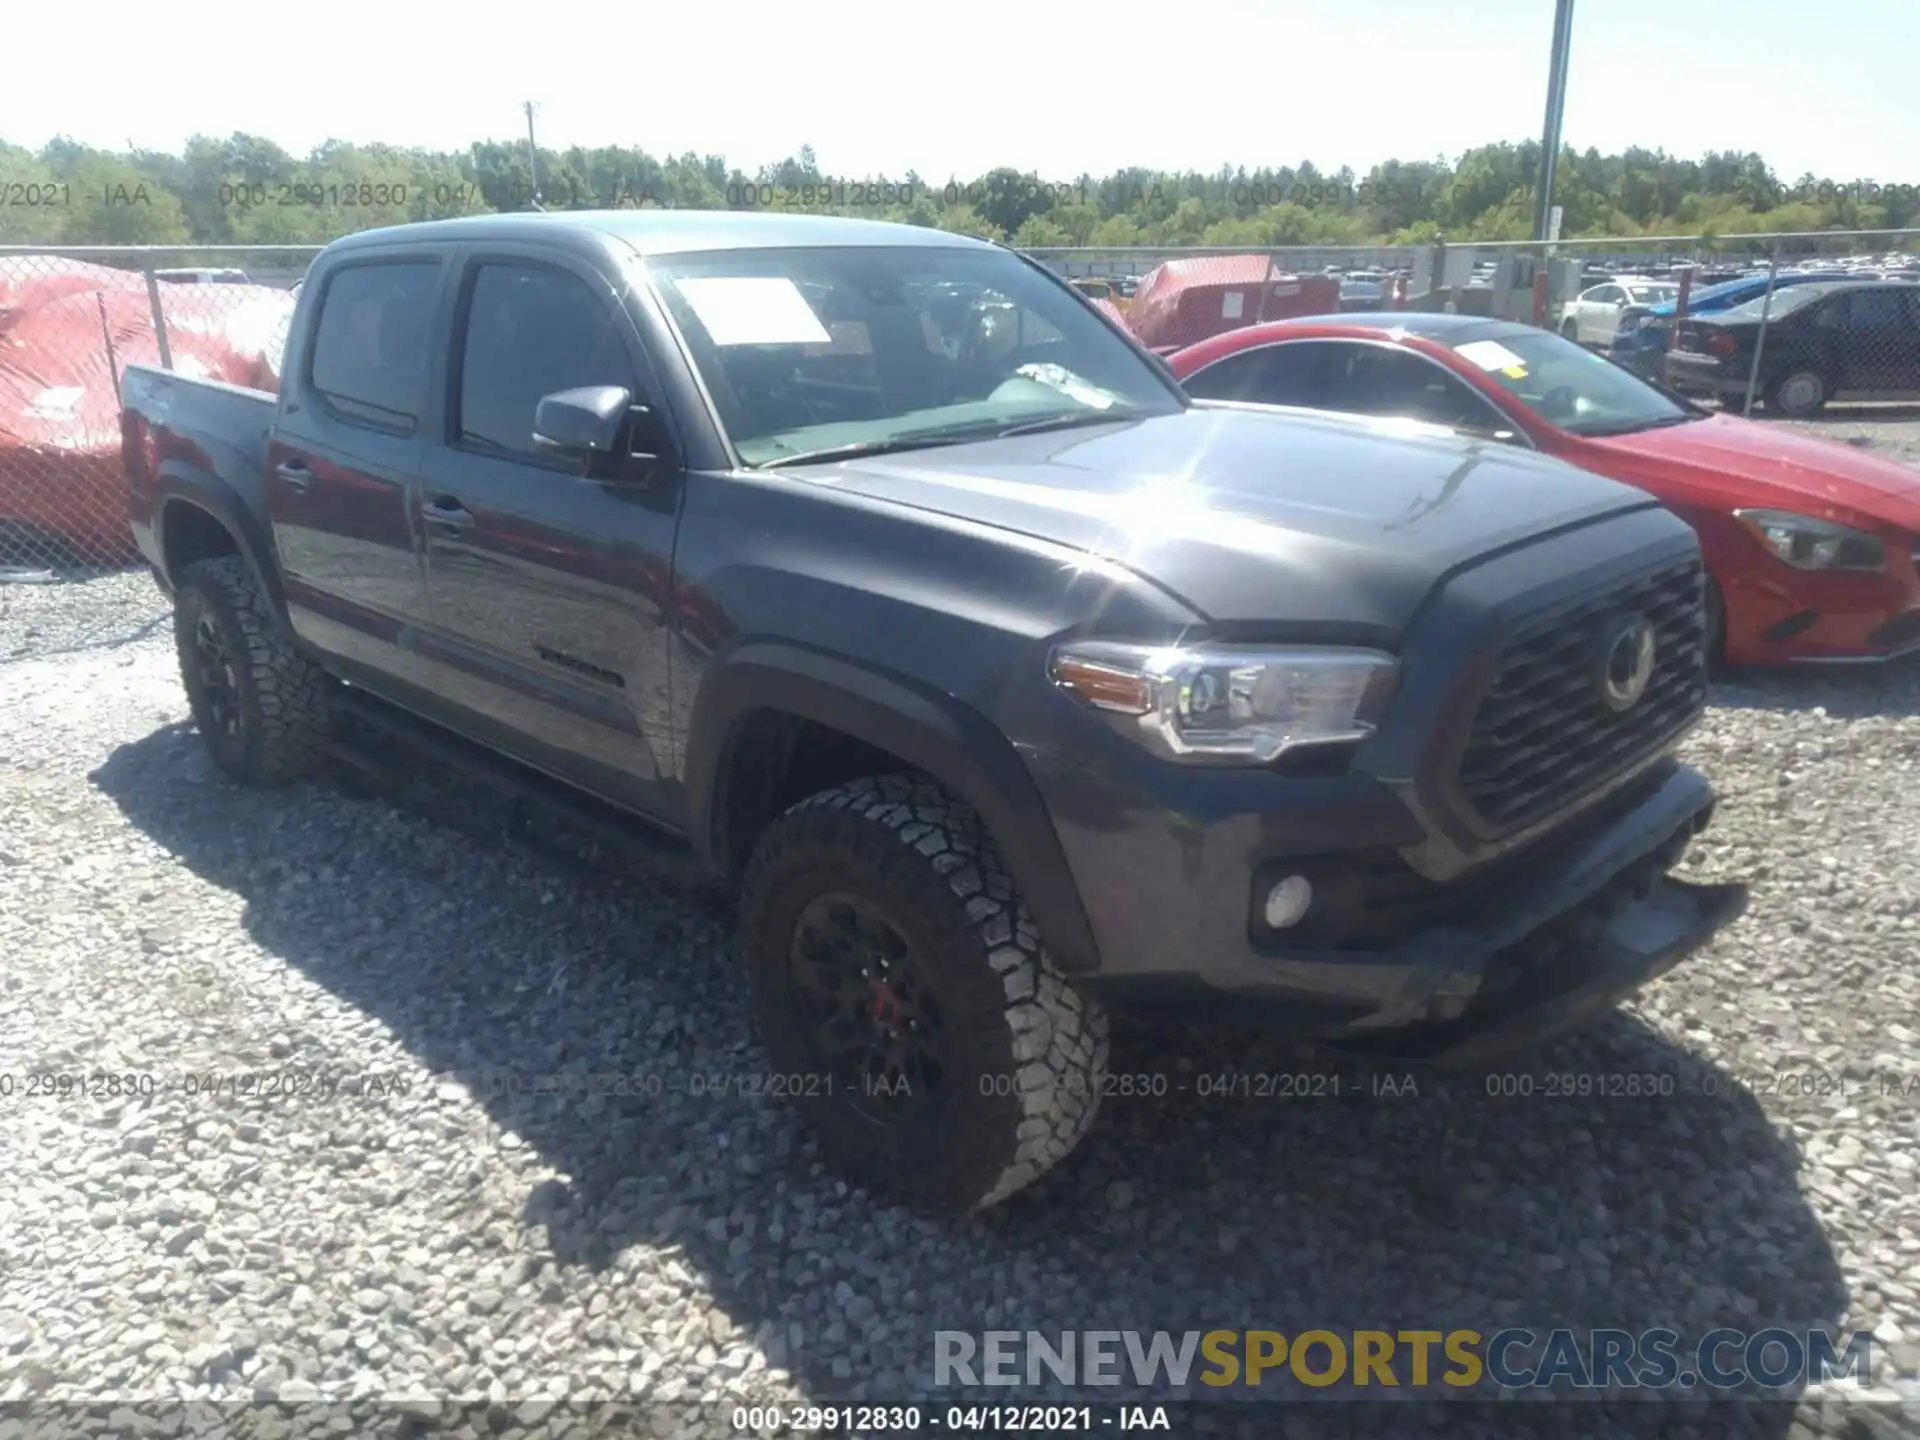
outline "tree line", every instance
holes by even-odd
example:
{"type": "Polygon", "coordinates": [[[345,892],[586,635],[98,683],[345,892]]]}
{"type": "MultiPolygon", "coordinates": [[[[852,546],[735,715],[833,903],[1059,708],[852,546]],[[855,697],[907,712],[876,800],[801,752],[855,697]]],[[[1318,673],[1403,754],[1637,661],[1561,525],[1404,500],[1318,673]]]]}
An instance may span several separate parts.
{"type": "MultiPolygon", "coordinates": [[[[979,177],[843,176],[826,172],[808,145],[779,163],[747,173],[715,155],[656,156],[640,148],[613,146],[529,152],[524,144],[484,140],[456,153],[330,141],[299,157],[262,137],[238,133],[225,138],[195,136],[179,154],[145,150],[107,151],[59,137],[36,150],[0,141],[0,243],[131,245],[317,244],[356,230],[408,221],[517,210],[626,207],[796,209],[869,216],[1007,240],[1019,246],[1342,246],[1529,237],[1539,143],[1489,143],[1450,159],[1381,162],[1364,175],[1312,165],[1169,172],[1136,168],[1056,180],[1001,167],[979,177]]],[[[1566,238],[1920,227],[1920,187],[1808,175],[1785,182],[1755,153],[1711,152],[1697,161],[1639,148],[1612,155],[1566,149],[1555,183],[1566,238]]]]}

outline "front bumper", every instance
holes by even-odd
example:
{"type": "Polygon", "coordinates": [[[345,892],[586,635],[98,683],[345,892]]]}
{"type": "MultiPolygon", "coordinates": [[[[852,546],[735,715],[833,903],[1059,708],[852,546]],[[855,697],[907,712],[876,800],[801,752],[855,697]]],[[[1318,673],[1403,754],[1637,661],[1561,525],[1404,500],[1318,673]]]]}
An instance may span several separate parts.
{"type": "Polygon", "coordinates": [[[1255,878],[1293,863],[1278,852],[1310,833],[1317,843],[1304,859],[1337,857],[1333,837],[1349,835],[1356,851],[1394,827],[1387,811],[1356,789],[1348,813],[1323,808],[1303,824],[1271,816],[1223,816],[1196,833],[1192,817],[1160,835],[1141,825],[1096,836],[1069,823],[1060,827],[1098,936],[1103,967],[1080,981],[1117,1007],[1192,1018],[1252,1019],[1268,1030],[1438,1061],[1451,1049],[1475,1056],[1501,1046],[1524,1047],[1615,1003],[1701,947],[1744,909],[1744,888],[1687,886],[1666,876],[1688,842],[1712,817],[1714,793],[1699,772],[1671,764],[1617,804],[1597,806],[1502,868],[1500,882],[1480,888],[1464,915],[1414,927],[1391,943],[1368,948],[1298,949],[1264,938],[1249,911],[1255,878]]]}

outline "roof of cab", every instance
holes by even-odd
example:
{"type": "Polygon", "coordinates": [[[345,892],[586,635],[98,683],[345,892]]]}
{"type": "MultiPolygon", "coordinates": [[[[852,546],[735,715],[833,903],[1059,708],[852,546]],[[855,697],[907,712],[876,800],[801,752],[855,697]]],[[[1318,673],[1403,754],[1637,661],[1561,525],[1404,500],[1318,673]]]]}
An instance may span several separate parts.
{"type": "Polygon", "coordinates": [[[609,210],[494,214],[414,223],[359,232],[335,241],[331,249],[348,249],[406,242],[443,242],[553,240],[557,232],[577,241],[618,242],[644,257],[738,249],[814,247],[896,247],[993,248],[990,242],[921,226],[835,216],[714,210],[609,210]]]}

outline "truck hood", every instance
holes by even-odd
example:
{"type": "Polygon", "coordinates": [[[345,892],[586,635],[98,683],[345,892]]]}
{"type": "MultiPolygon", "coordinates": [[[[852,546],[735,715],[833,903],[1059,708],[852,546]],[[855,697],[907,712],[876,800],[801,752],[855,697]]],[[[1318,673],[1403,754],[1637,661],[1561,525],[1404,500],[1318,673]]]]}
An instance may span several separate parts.
{"type": "Polygon", "coordinates": [[[1557,530],[1652,504],[1647,494],[1540,455],[1498,443],[1473,441],[1422,425],[1275,408],[1203,406],[1161,417],[1078,430],[1019,436],[795,470],[814,483],[1044,539],[1130,568],[1212,620],[1283,620],[1301,625],[1397,634],[1441,579],[1492,554],[1557,530]]]}
{"type": "Polygon", "coordinates": [[[1602,451],[1622,452],[1687,469],[1701,497],[1718,500],[1731,508],[1783,508],[1848,523],[1859,515],[1920,533],[1920,470],[1851,447],[1792,430],[1780,424],[1717,414],[1689,423],[1584,442],[1602,451]]]}

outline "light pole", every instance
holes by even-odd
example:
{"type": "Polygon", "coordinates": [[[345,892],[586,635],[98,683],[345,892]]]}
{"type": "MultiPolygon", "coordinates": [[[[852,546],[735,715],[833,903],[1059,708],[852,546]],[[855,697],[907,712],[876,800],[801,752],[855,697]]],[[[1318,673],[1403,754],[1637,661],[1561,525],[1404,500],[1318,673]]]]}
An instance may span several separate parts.
{"type": "Polygon", "coordinates": [[[1571,37],[1573,0],[1557,0],[1539,175],[1536,187],[1534,239],[1544,244],[1549,238],[1551,211],[1557,159],[1560,147],[1571,37]]]}
{"type": "Polygon", "coordinates": [[[533,101],[524,101],[523,108],[527,122],[527,129],[532,196],[532,204],[536,210],[542,209],[538,167],[537,149],[534,131],[534,115],[536,107],[533,101]]]}

